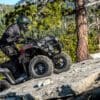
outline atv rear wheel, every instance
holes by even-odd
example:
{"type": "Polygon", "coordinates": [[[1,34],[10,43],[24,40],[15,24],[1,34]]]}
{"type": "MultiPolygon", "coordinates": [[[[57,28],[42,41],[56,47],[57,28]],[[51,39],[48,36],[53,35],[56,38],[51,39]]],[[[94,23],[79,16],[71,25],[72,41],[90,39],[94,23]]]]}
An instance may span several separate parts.
{"type": "Polygon", "coordinates": [[[62,53],[61,53],[57,55],[53,58],[54,65],[55,65],[54,69],[54,73],[58,73],[56,74],[69,70],[70,66],[72,61],[71,62],[71,58],[68,54],[62,53]]]}
{"type": "Polygon", "coordinates": [[[2,91],[9,89],[10,88],[10,84],[6,81],[8,80],[0,80],[0,92],[4,92],[2,91]]]}
{"type": "Polygon", "coordinates": [[[54,66],[53,68],[53,63],[48,57],[41,55],[34,57],[31,61],[29,65],[29,74],[34,78],[39,78],[44,77],[50,75],[53,71],[54,66]]]}

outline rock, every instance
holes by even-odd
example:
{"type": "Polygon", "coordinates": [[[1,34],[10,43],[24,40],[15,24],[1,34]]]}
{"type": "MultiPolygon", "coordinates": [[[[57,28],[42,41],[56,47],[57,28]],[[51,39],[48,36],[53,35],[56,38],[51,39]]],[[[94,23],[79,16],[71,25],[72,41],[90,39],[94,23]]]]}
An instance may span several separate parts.
{"type": "Polygon", "coordinates": [[[44,100],[54,98],[59,98],[63,97],[70,96],[78,95],[84,92],[90,90],[88,89],[93,89],[95,86],[95,88],[100,86],[99,82],[100,81],[96,79],[100,79],[100,59],[90,59],[92,60],[88,60],[78,63],[72,65],[69,71],[58,74],[53,74],[50,76],[39,79],[33,79],[18,85],[12,86],[11,87],[11,88],[1,93],[0,92],[0,96],[3,95],[5,95],[9,93],[16,93],[17,95],[24,94],[29,94],[33,97],[40,100],[44,100]]]}
{"type": "Polygon", "coordinates": [[[90,54],[90,57],[94,59],[100,59],[100,53],[96,53],[94,54],[90,54]]]}
{"type": "Polygon", "coordinates": [[[41,88],[48,85],[52,84],[54,82],[50,79],[45,79],[47,80],[40,81],[32,87],[36,88],[41,88]]]}

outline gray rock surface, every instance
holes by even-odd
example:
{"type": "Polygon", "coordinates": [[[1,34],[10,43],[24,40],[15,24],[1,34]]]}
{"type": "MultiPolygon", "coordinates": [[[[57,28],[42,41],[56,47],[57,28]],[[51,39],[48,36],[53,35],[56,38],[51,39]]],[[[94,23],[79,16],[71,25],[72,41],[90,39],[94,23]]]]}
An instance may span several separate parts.
{"type": "Polygon", "coordinates": [[[100,82],[99,80],[97,81],[98,78],[100,78],[100,59],[90,59],[92,60],[88,60],[78,63],[72,65],[69,71],[58,74],[53,74],[50,76],[43,78],[37,79],[33,79],[18,85],[12,86],[11,87],[9,90],[5,91],[2,93],[0,93],[0,95],[5,94],[10,92],[11,93],[15,92],[18,95],[25,94],[29,94],[33,96],[35,98],[41,100],[45,100],[51,98],[62,97],[77,94],[79,94],[90,89],[95,87],[99,87],[100,86],[100,82]]]}

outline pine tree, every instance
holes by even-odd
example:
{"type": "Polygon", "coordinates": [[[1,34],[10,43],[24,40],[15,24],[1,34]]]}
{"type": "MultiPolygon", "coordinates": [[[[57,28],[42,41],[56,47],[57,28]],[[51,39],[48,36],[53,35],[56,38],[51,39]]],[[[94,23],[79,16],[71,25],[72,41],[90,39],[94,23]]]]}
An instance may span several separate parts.
{"type": "Polygon", "coordinates": [[[89,52],[88,51],[88,34],[87,19],[87,15],[86,17],[87,13],[86,15],[85,1],[83,0],[76,0],[76,17],[77,31],[78,44],[77,45],[77,55],[78,61],[80,61],[88,59],[89,52]]]}

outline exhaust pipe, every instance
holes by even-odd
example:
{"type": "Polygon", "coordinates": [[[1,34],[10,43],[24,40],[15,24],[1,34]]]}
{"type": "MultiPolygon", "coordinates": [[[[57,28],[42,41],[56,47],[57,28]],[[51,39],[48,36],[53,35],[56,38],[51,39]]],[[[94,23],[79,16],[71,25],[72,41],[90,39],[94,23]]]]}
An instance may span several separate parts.
{"type": "Polygon", "coordinates": [[[6,68],[0,68],[0,73],[2,73],[7,79],[10,83],[14,85],[15,83],[16,85],[16,82],[10,70],[6,68]]]}

